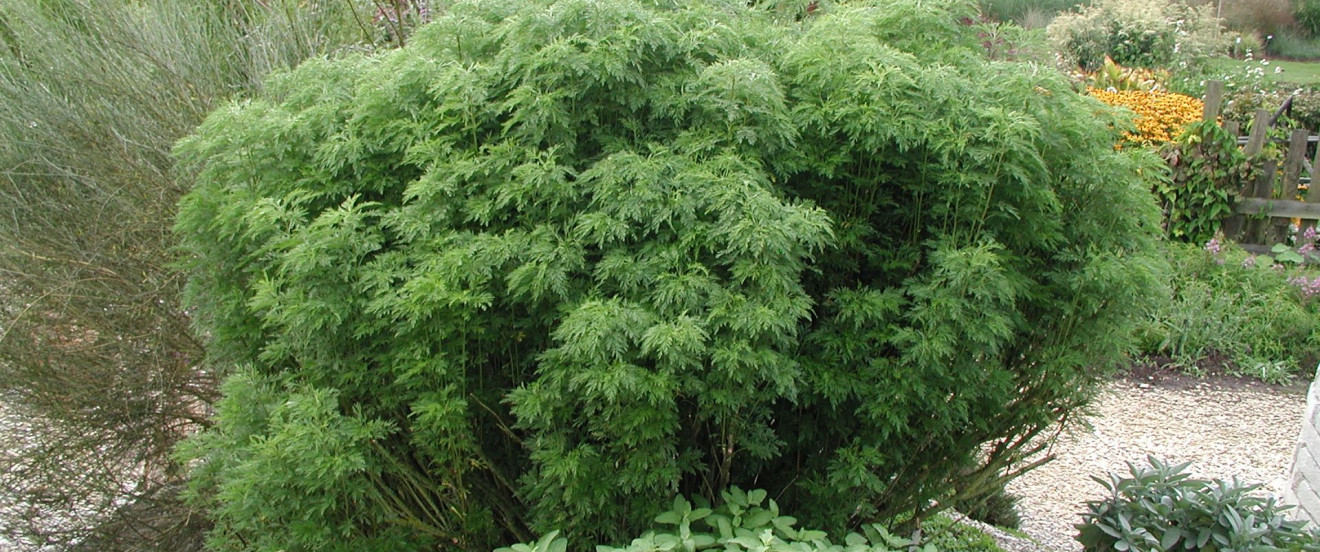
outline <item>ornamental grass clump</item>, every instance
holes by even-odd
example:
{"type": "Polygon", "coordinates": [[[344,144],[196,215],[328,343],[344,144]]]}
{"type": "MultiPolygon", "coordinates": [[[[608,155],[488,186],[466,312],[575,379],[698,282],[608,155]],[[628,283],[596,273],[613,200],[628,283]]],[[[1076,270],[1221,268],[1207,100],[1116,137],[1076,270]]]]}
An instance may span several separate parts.
{"type": "Polygon", "coordinates": [[[874,521],[919,520],[928,506],[990,489],[1094,394],[1098,382],[1128,349],[1134,317],[1156,288],[1158,211],[1148,191],[1159,160],[1145,151],[1114,151],[1116,118],[1051,68],[989,59],[977,38],[974,4],[882,0],[806,9],[806,2],[760,7],[725,1],[456,1],[398,52],[309,63],[270,82],[268,94],[218,109],[176,152],[197,183],[181,204],[176,230],[190,259],[189,297],[212,366],[228,375],[214,428],[190,441],[182,457],[195,465],[193,497],[213,518],[212,549],[487,549],[558,530],[572,543],[624,543],[642,531],[675,493],[717,501],[733,485],[763,488],[806,525],[839,534],[874,521]]]}
{"type": "Polygon", "coordinates": [[[169,461],[175,443],[207,423],[207,408],[218,395],[218,372],[199,368],[203,345],[189,333],[189,314],[180,302],[185,276],[175,262],[175,239],[169,228],[188,183],[176,178],[170,147],[189,133],[218,105],[260,87],[260,78],[274,67],[291,68],[304,59],[367,46],[351,11],[355,4],[336,0],[199,1],[195,0],[6,0],[0,3],[0,265],[0,439],[0,550],[187,551],[200,544],[201,518],[177,499],[183,476],[169,461]]]}

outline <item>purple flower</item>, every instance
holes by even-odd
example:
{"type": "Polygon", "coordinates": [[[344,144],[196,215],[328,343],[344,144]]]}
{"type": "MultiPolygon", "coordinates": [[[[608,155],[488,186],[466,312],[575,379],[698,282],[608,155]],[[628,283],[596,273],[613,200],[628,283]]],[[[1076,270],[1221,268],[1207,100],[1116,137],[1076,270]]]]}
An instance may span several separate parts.
{"type": "Polygon", "coordinates": [[[1303,234],[1303,236],[1306,240],[1314,242],[1317,238],[1317,232],[1315,227],[1311,226],[1306,228],[1303,234]]]}
{"type": "Polygon", "coordinates": [[[1289,283],[1299,288],[1304,297],[1312,297],[1320,295],[1320,276],[1309,278],[1305,276],[1296,276],[1288,279],[1289,283]]]}
{"type": "Polygon", "coordinates": [[[1205,244],[1204,249],[1214,255],[1220,254],[1222,250],[1222,245],[1217,238],[1213,238],[1205,244]]]}
{"type": "Polygon", "coordinates": [[[1256,265],[1256,255],[1251,255],[1247,257],[1242,261],[1242,268],[1254,268],[1256,265]]]}

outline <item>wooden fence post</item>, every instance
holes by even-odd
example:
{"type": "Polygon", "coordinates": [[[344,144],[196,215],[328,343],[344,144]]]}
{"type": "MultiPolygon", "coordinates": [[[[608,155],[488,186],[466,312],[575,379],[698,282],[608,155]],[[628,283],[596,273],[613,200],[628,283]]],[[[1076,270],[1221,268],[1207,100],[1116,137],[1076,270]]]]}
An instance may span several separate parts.
{"type": "Polygon", "coordinates": [[[1206,90],[1203,109],[1203,120],[1207,121],[1216,119],[1219,115],[1222,106],[1224,86],[1223,82],[1218,80],[1211,80],[1206,82],[1206,90]]]}
{"type": "MultiPolygon", "coordinates": [[[[1313,160],[1311,168],[1311,179],[1307,189],[1307,193],[1303,200],[1306,203],[1315,203],[1320,197],[1315,195],[1318,183],[1320,185],[1320,148],[1318,148],[1313,160]]],[[[1299,232],[1305,232],[1305,230],[1316,226],[1316,220],[1303,218],[1299,227],[1299,232]]]]}
{"type": "MultiPolygon", "coordinates": [[[[1297,194],[1304,162],[1309,131],[1298,129],[1290,133],[1289,148],[1285,159],[1283,187],[1279,199],[1288,200],[1293,200],[1297,194]]],[[[1285,242],[1289,236],[1290,219],[1278,217],[1272,219],[1272,231],[1269,236],[1266,244],[1285,242]]]]}
{"type": "MultiPolygon", "coordinates": [[[[1284,160],[1280,196],[1274,197],[1275,180],[1279,169],[1277,161],[1255,159],[1263,150],[1273,123],[1270,112],[1262,109],[1255,112],[1250,134],[1242,150],[1253,162],[1260,162],[1261,171],[1253,182],[1243,182],[1233,214],[1222,222],[1221,228],[1225,236],[1238,242],[1246,249],[1255,253],[1267,252],[1272,243],[1286,243],[1290,237],[1290,224],[1293,219],[1300,219],[1299,232],[1320,224],[1320,195],[1311,196],[1312,188],[1320,187],[1320,150],[1309,161],[1306,156],[1311,136],[1309,130],[1292,130],[1289,136],[1288,151],[1284,160]],[[1310,177],[1306,198],[1299,201],[1295,199],[1299,192],[1303,171],[1309,171],[1310,177]]],[[[1223,104],[1223,82],[1207,80],[1204,101],[1203,120],[1210,120],[1220,114],[1223,104]]],[[[1234,136],[1239,136],[1239,127],[1234,120],[1222,124],[1225,131],[1234,136]]]]}
{"type": "MultiPolygon", "coordinates": [[[[1259,225],[1247,220],[1243,214],[1236,214],[1222,223],[1222,229],[1226,237],[1240,243],[1255,243],[1255,235],[1258,231],[1259,225]]],[[[1243,151],[1249,157],[1254,157],[1262,152],[1267,135],[1269,126],[1268,122],[1271,115],[1269,111],[1261,109],[1256,111],[1248,141],[1243,151]]],[[[1272,189],[1274,173],[1277,167],[1274,161],[1267,161],[1259,178],[1254,182],[1244,182],[1239,194],[1239,198],[1246,198],[1257,197],[1257,190],[1261,188],[1272,189]]]]}
{"type": "MultiPolygon", "coordinates": [[[[1277,160],[1269,159],[1262,162],[1262,171],[1245,197],[1271,199],[1273,192],[1273,186],[1278,166],[1277,160]]],[[[1255,244],[1263,244],[1265,240],[1266,229],[1268,228],[1268,219],[1262,219],[1256,214],[1251,219],[1247,220],[1246,227],[1243,238],[1240,243],[1255,244]]]]}
{"type": "Polygon", "coordinates": [[[1269,121],[1271,114],[1268,110],[1260,109],[1255,111],[1251,132],[1249,139],[1243,152],[1250,156],[1254,156],[1260,154],[1263,149],[1269,128],[1269,121]]]}

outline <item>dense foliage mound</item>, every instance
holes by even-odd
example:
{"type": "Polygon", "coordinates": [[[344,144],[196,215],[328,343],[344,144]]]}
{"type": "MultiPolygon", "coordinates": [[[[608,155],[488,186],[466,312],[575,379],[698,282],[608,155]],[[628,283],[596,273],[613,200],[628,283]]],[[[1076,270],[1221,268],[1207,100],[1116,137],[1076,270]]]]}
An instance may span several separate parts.
{"type": "Polygon", "coordinates": [[[1159,217],[1144,179],[1158,161],[1148,154],[1117,151],[1110,108],[1078,94],[1052,69],[989,58],[979,43],[973,5],[887,0],[808,10],[727,2],[483,0],[456,4],[396,53],[306,64],[269,85],[269,96],[220,109],[177,152],[198,183],[182,203],[177,229],[192,260],[191,302],[215,370],[231,371],[214,429],[190,442],[198,500],[212,510],[214,549],[396,549],[444,542],[471,550],[562,528],[572,541],[622,542],[639,532],[675,492],[711,498],[732,485],[763,488],[810,525],[831,531],[891,518],[986,487],[1028,451],[1029,440],[1073,413],[1128,345],[1132,316],[1153,286],[1150,256],[1159,217]]]}

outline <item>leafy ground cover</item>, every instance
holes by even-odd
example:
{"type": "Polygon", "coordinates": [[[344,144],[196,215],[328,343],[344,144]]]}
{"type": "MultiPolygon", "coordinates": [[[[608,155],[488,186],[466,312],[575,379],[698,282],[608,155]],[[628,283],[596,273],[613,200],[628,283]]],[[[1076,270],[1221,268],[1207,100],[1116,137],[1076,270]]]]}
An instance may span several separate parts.
{"type": "Polygon", "coordinates": [[[1192,478],[1186,471],[1190,463],[1171,465],[1152,456],[1148,458],[1150,468],[1129,462],[1129,474],[1109,474],[1109,480],[1097,479],[1111,495],[1108,499],[1088,501],[1077,539],[1087,552],[1196,549],[1201,550],[1269,550],[1273,549],[1304,550],[1314,549],[1320,536],[1305,520],[1289,519],[1285,506],[1252,492],[1261,486],[1232,481],[1192,478]]]}
{"type": "Polygon", "coordinates": [[[1315,277],[1308,269],[1276,267],[1269,258],[1250,255],[1230,245],[1213,242],[1207,247],[1170,242],[1168,249],[1172,267],[1166,299],[1150,304],[1150,316],[1140,332],[1143,353],[1152,358],[1162,358],[1192,373],[1221,370],[1231,374],[1248,376],[1272,383],[1286,383],[1301,375],[1310,375],[1320,355],[1320,307],[1299,279],[1315,277]]]}

